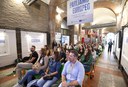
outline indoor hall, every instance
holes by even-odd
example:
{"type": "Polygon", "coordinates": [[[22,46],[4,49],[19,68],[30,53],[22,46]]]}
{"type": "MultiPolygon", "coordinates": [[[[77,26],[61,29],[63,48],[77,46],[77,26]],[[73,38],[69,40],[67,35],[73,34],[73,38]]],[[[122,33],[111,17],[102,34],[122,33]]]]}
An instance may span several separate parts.
{"type": "Polygon", "coordinates": [[[78,87],[128,87],[128,54],[127,50],[128,42],[128,0],[1,0],[0,5],[0,87],[71,87],[69,86],[78,87]]]}

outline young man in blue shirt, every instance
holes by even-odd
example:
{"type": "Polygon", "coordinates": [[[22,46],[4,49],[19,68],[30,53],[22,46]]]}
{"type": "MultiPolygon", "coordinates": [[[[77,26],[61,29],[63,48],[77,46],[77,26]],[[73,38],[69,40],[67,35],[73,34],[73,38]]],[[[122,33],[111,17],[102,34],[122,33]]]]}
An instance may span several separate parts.
{"type": "Polygon", "coordinates": [[[62,72],[62,83],[58,86],[61,87],[71,87],[69,86],[74,87],[79,85],[82,86],[82,83],[84,79],[85,71],[83,66],[82,63],[81,63],[77,60],[78,56],[78,53],[76,51],[72,50],[69,55],[69,61],[65,63],[67,64],[64,65],[64,68],[62,72]]]}

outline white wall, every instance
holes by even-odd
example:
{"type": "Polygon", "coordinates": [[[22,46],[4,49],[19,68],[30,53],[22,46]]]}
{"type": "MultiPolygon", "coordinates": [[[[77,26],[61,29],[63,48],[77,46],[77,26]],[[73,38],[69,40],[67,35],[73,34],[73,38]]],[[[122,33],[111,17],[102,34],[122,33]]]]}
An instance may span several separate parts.
{"type": "Polygon", "coordinates": [[[47,45],[47,35],[48,34],[44,33],[33,32],[21,31],[21,35],[22,49],[22,57],[28,56],[30,53],[30,47],[33,45],[37,46],[36,47],[36,51],[39,52],[39,50],[43,47],[45,46],[43,45],[47,45]]]}
{"type": "Polygon", "coordinates": [[[6,51],[7,52],[2,54],[2,56],[0,53],[0,67],[6,66],[14,63],[14,60],[17,59],[17,53],[16,49],[17,51],[16,42],[16,34],[15,30],[10,30],[0,29],[0,32],[4,32],[6,36],[5,40],[6,38],[5,42],[6,40],[5,44],[5,48],[3,49],[4,48],[0,48],[2,51],[2,49],[6,51]],[[8,50],[5,50],[6,49],[8,50]]]}

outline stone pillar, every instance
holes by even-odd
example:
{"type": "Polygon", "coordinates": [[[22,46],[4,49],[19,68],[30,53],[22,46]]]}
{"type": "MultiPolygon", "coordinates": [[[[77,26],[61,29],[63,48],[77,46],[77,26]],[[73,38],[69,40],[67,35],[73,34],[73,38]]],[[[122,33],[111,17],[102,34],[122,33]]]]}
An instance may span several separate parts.
{"type": "Polygon", "coordinates": [[[17,50],[17,56],[18,58],[22,58],[22,47],[21,44],[22,46],[21,41],[21,32],[19,28],[16,28],[16,38],[17,50]]]}
{"type": "Polygon", "coordinates": [[[73,44],[74,46],[74,26],[69,26],[70,34],[70,44],[73,44]]]}
{"type": "Polygon", "coordinates": [[[50,6],[49,7],[50,20],[49,24],[50,34],[50,39],[49,37],[50,41],[50,48],[52,45],[52,43],[55,38],[55,33],[56,25],[55,16],[56,12],[55,14],[56,10],[56,6],[52,5],[50,6]]]}

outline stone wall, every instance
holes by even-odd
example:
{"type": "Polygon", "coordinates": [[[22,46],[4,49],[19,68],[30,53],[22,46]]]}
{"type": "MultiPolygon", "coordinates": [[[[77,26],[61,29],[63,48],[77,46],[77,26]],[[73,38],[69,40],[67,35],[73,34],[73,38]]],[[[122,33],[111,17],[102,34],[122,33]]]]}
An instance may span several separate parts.
{"type": "Polygon", "coordinates": [[[41,1],[39,0],[38,0],[33,4],[29,6],[22,3],[22,0],[1,0],[0,3],[0,28],[3,27],[13,29],[19,28],[27,30],[42,31],[44,32],[49,31],[49,6],[41,1]]]}

